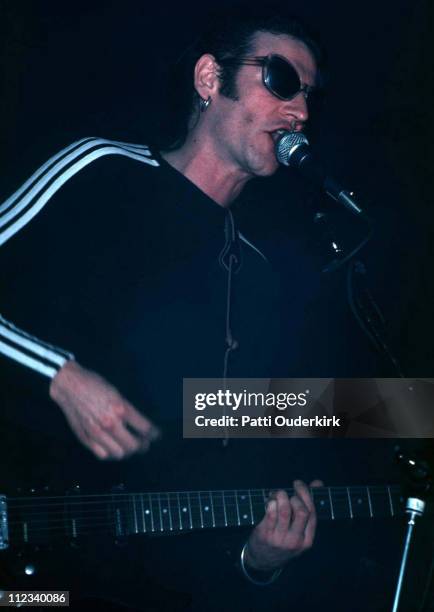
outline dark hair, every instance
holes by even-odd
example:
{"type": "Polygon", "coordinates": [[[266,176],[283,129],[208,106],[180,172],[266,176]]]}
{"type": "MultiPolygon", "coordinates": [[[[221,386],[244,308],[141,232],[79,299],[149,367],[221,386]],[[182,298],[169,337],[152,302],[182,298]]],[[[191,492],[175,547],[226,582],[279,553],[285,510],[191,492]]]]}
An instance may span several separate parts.
{"type": "MultiPolygon", "coordinates": [[[[194,87],[194,68],[198,59],[205,53],[213,55],[218,62],[229,58],[236,59],[246,56],[252,51],[254,35],[259,32],[266,32],[277,35],[286,35],[303,42],[312,54],[318,67],[318,74],[321,74],[324,55],[319,44],[299,19],[279,14],[255,15],[247,14],[226,15],[213,19],[213,25],[191,45],[187,48],[178,60],[169,76],[168,83],[171,93],[166,96],[169,103],[157,144],[162,150],[174,150],[182,146],[187,136],[189,121],[199,102],[198,95],[194,87]]],[[[219,77],[221,81],[220,93],[234,100],[237,100],[236,79],[239,67],[222,63],[220,67],[219,77]]]]}

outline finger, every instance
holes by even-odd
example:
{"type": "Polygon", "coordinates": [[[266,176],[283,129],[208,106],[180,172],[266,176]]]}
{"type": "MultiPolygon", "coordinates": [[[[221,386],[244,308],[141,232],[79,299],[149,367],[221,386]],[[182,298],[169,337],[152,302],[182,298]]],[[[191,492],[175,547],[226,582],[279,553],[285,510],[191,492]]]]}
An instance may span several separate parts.
{"type": "Polygon", "coordinates": [[[73,430],[84,445],[101,459],[120,459],[131,453],[141,450],[143,446],[147,450],[148,443],[132,436],[122,425],[121,417],[111,411],[107,411],[99,417],[98,421],[88,415],[84,418],[78,419],[74,416],[70,415],[69,422],[73,430]]]}
{"type": "Polygon", "coordinates": [[[120,419],[117,419],[110,422],[109,426],[104,427],[104,431],[120,446],[125,454],[131,454],[139,450],[142,445],[142,440],[128,431],[120,419]]]}
{"type": "Polygon", "coordinates": [[[99,417],[98,424],[102,430],[106,432],[121,448],[123,452],[123,456],[134,453],[142,448],[142,442],[148,441],[148,437],[145,438],[137,436],[130,432],[124,425],[124,421],[126,414],[130,409],[128,405],[122,401],[106,409],[104,413],[99,417]]]}
{"type": "Polygon", "coordinates": [[[95,441],[91,440],[84,429],[80,420],[76,418],[74,413],[70,414],[65,412],[65,415],[72,431],[87,449],[94,453],[99,459],[106,459],[108,455],[107,451],[95,441]]]}
{"type": "Polygon", "coordinates": [[[304,536],[306,525],[307,525],[310,513],[309,510],[301,498],[296,495],[289,500],[292,511],[292,516],[293,518],[291,526],[289,530],[290,535],[292,540],[295,536],[298,540],[299,537],[303,542],[305,535],[304,536]]]}
{"type": "Polygon", "coordinates": [[[86,436],[88,440],[87,446],[91,447],[92,451],[96,445],[101,447],[108,453],[106,458],[115,459],[121,459],[125,456],[125,452],[121,445],[118,442],[110,433],[101,428],[97,423],[91,422],[86,429],[86,436]]]}
{"type": "Polygon", "coordinates": [[[316,479],[309,484],[309,487],[313,488],[324,487],[324,483],[322,480],[316,479]]]}
{"type": "Polygon", "coordinates": [[[94,442],[92,443],[85,444],[99,459],[103,460],[108,458],[108,453],[103,447],[98,444],[94,442]]]}
{"type": "Polygon", "coordinates": [[[133,434],[121,424],[110,432],[115,440],[121,445],[126,455],[136,453],[143,453],[149,450],[151,442],[149,438],[140,437],[133,434]]]}
{"type": "Polygon", "coordinates": [[[317,520],[316,512],[312,512],[309,516],[306,526],[304,530],[304,548],[310,548],[313,544],[314,539],[316,530],[317,520]]]}
{"type": "MultiPolygon", "coordinates": [[[[294,481],[294,487],[297,493],[301,498],[309,510],[309,514],[307,522],[304,529],[304,547],[309,548],[312,546],[315,534],[317,521],[315,505],[310,491],[302,481],[294,481]]],[[[315,480],[311,483],[310,487],[319,486],[323,486],[323,481],[315,480]]]]}
{"type": "Polygon", "coordinates": [[[292,514],[292,510],[290,502],[288,496],[285,491],[279,490],[276,495],[277,507],[277,518],[275,530],[276,532],[286,536],[288,532],[291,520],[292,514]]]}
{"type": "Polygon", "coordinates": [[[113,458],[119,458],[115,453],[119,453],[119,449],[112,449],[110,444],[99,443],[92,437],[100,431],[97,425],[92,423],[88,423],[88,431],[83,427],[82,422],[70,417],[68,420],[72,430],[73,430],[76,435],[86,448],[96,455],[101,460],[113,458]]]}
{"type": "Polygon", "coordinates": [[[293,484],[294,486],[294,490],[297,496],[301,498],[305,505],[311,512],[314,511],[314,504],[310,492],[308,488],[304,482],[300,480],[295,480],[293,484]]]}
{"type": "Polygon", "coordinates": [[[277,520],[277,503],[276,499],[272,499],[267,503],[265,516],[261,522],[261,531],[263,527],[263,529],[268,532],[272,532],[275,529],[277,520]]]}
{"type": "Polygon", "coordinates": [[[146,438],[152,441],[157,439],[161,434],[159,429],[148,419],[141,414],[130,404],[127,402],[125,402],[126,408],[124,416],[124,420],[128,425],[132,427],[140,434],[146,438]]]}
{"type": "Polygon", "coordinates": [[[293,526],[293,531],[295,535],[301,539],[301,544],[303,549],[309,548],[312,546],[316,528],[316,521],[317,523],[315,508],[312,498],[306,485],[301,481],[294,481],[294,488],[297,495],[290,500],[299,508],[296,511],[293,526]],[[304,505],[304,509],[299,503],[299,502],[304,505]]]}
{"type": "Polygon", "coordinates": [[[133,453],[139,450],[143,447],[143,443],[149,441],[149,430],[147,434],[136,434],[128,430],[124,425],[124,421],[126,422],[129,414],[134,410],[128,403],[121,399],[109,405],[104,407],[104,411],[100,413],[95,421],[97,425],[119,444],[123,451],[123,455],[133,453]]]}

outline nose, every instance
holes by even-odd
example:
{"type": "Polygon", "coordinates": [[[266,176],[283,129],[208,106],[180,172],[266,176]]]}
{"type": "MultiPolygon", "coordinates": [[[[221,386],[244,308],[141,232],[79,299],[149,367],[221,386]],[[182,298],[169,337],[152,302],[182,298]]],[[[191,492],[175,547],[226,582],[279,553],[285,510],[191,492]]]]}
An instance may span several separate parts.
{"type": "Polygon", "coordinates": [[[307,122],[309,114],[307,102],[304,91],[300,91],[295,97],[290,100],[283,102],[282,109],[282,113],[286,119],[290,118],[298,123],[303,123],[307,122]]]}

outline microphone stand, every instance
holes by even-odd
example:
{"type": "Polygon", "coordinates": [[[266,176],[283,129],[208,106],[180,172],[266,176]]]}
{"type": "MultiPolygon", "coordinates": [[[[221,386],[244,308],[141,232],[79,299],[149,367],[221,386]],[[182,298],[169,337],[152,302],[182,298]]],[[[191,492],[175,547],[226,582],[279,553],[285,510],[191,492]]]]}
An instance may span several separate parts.
{"type": "Polygon", "coordinates": [[[341,245],[335,235],[335,229],[328,219],[327,212],[315,212],[314,217],[314,223],[322,228],[322,240],[326,245],[327,251],[331,252],[334,258],[331,263],[327,264],[322,271],[326,273],[334,272],[348,263],[346,283],[347,298],[350,309],[360,327],[378,353],[382,355],[386,361],[390,362],[398,378],[406,378],[397,357],[389,344],[387,333],[387,322],[367,283],[367,272],[366,265],[359,259],[354,259],[356,255],[369,241],[374,233],[372,223],[368,233],[356,247],[347,253],[341,245]]]}
{"type": "MultiPolygon", "coordinates": [[[[322,270],[326,273],[339,269],[349,261],[346,280],[348,301],[350,308],[360,327],[380,354],[390,362],[399,378],[406,378],[397,359],[387,341],[386,320],[380,308],[373,297],[366,281],[367,275],[366,266],[359,260],[354,260],[353,255],[359,251],[368,241],[371,234],[366,238],[348,256],[336,240],[332,226],[326,223],[326,229],[323,236],[336,259],[322,270]]],[[[407,498],[405,511],[408,517],[407,528],[401,562],[393,604],[392,612],[398,612],[410,548],[417,519],[423,516],[426,506],[423,498],[428,492],[432,484],[432,477],[429,472],[428,462],[406,457],[398,448],[397,458],[412,490],[407,498]]],[[[323,226],[326,219],[326,214],[317,212],[314,217],[315,223],[322,222],[323,226]]]]}
{"type": "Polygon", "coordinates": [[[398,378],[405,378],[403,371],[397,358],[389,344],[387,334],[387,322],[380,308],[374,299],[366,281],[367,279],[367,272],[365,264],[359,260],[349,262],[347,273],[347,298],[352,312],[360,326],[369,338],[376,349],[386,360],[390,362],[398,378]],[[357,280],[359,280],[359,286],[357,286],[357,280]]]}
{"type": "Polygon", "coordinates": [[[403,552],[396,590],[393,603],[392,612],[398,612],[399,605],[404,577],[407,564],[409,550],[417,518],[423,515],[426,505],[424,501],[418,497],[408,497],[406,503],[406,507],[405,511],[408,516],[407,530],[403,552]]]}
{"type": "Polygon", "coordinates": [[[417,519],[422,517],[426,507],[426,503],[423,498],[427,496],[432,485],[432,476],[428,462],[423,459],[414,456],[410,457],[403,454],[398,447],[396,457],[401,469],[402,475],[406,478],[406,482],[409,492],[406,502],[406,507],[405,511],[408,516],[407,529],[401,562],[393,604],[392,612],[398,612],[410,547],[417,519]]]}

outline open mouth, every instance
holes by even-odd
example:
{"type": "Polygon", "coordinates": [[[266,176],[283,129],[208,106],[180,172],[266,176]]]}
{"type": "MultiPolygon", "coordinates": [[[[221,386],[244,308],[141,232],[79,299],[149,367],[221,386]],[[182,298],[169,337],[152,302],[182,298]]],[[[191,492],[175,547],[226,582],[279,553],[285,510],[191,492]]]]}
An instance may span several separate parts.
{"type": "Polygon", "coordinates": [[[288,131],[284,129],[279,129],[272,132],[270,132],[270,135],[274,143],[275,143],[288,131]]]}

